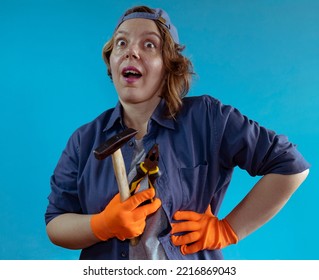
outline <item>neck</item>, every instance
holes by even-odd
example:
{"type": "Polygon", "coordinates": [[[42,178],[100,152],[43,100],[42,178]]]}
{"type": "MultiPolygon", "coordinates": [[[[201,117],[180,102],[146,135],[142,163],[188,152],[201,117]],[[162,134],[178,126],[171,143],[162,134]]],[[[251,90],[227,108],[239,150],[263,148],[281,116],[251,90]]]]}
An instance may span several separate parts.
{"type": "Polygon", "coordinates": [[[126,104],[122,102],[124,122],[126,126],[137,130],[138,132],[136,136],[136,139],[140,139],[144,137],[145,134],[146,136],[148,123],[155,109],[161,100],[159,99],[157,103],[151,104],[126,104]]]}

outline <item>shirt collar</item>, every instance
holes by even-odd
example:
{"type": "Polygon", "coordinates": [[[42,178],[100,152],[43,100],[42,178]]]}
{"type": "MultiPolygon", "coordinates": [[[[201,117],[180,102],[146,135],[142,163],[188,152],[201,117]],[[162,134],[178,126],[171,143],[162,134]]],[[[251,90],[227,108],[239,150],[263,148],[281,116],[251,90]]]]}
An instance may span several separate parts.
{"type": "Polygon", "coordinates": [[[122,120],[122,107],[120,103],[121,102],[118,102],[112,113],[108,122],[106,126],[103,131],[104,132],[110,129],[118,123],[123,124],[124,124],[122,120]]]}
{"type": "Polygon", "coordinates": [[[167,128],[175,130],[175,121],[173,118],[169,118],[167,115],[167,107],[164,99],[161,99],[160,103],[159,103],[151,117],[151,119],[158,123],[160,125],[167,128]]]}
{"type": "MultiPolygon", "coordinates": [[[[159,103],[150,119],[156,122],[160,125],[167,128],[171,129],[175,129],[175,122],[173,118],[170,118],[165,115],[167,108],[164,99],[161,99],[160,103],[159,103]]],[[[120,123],[124,128],[125,126],[122,117],[122,106],[120,102],[118,102],[112,113],[108,122],[104,130],[102,131],[104,132],[110,129],[118,123],[120,123]]]]}

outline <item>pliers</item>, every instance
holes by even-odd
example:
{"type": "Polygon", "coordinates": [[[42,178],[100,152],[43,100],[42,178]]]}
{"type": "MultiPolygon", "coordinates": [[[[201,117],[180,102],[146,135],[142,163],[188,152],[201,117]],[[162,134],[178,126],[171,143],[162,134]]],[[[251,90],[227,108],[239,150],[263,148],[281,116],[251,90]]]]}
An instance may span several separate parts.
{"type": "Polygon", "coordinates": [[[132,180],[129,186],[131,195],[134,195],[140,182],[142,181],[145,176],[149,176],[148,177],[149,188],[154,188],[154,184],[156,179],[160,176],[160,171],[158,166],[159,156],[159,151],[158,144],[154,144],[153,146],[148,152],[145,157],[144,161],[136,165],[136,169],[137,173],[136,175],[132,180]]]}

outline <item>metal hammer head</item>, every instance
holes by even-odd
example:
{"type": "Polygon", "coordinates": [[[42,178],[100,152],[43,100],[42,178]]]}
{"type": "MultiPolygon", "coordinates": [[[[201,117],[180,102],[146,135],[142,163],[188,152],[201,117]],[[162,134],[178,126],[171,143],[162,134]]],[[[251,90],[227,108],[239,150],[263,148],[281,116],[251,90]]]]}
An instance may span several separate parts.
{"type": "Polygon", "coordinates": [[[93,151],[93,152],[95,156],[98,160],[102,160],[104,159],[115,152],[115,151],[119,149],[127,142],[139,132],[136,129],[128,128],[122,132],[112,137],[93,151]]]}

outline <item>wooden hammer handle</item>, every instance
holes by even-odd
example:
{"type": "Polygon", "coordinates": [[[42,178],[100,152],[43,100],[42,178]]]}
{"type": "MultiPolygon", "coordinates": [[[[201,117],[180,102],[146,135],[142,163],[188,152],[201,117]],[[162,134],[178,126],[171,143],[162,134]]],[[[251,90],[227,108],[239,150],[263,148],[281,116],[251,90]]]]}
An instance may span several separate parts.
{"type": "MultiPolygon", "coordinates": [[[[130,196],[129,184],[128,182],[125,165],[122,154],[121,149],[117,149],[112,155],[112,161],[115,174],[117,182],[121,200],[122,202],[129,198],[130,196]]],[[[137,238],[132,238],[130,241],[131,245],[133,246],[137,245],[139,239],[136,237],[137,238]]]]}
{"type": "Polygon", "coordinates": [[[129,184],[128,182],[125,165],[122,154],[121,149],[117,149],[112,155],[112,158],[113,166],[117,182],[121,200],[122,202],[129,198],[130,196],[129,184]]]}

